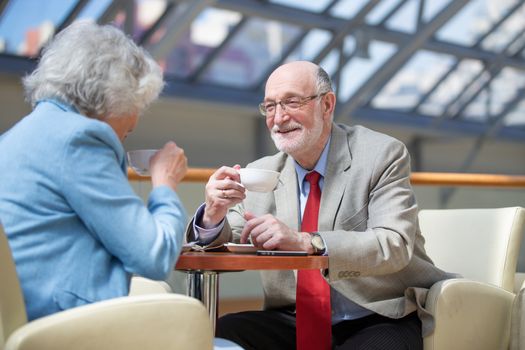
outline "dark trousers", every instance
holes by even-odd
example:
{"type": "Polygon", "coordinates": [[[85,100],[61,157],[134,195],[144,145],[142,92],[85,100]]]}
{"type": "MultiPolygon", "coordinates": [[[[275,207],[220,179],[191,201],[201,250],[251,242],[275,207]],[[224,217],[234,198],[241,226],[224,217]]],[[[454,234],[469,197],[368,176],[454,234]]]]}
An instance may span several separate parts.
{"type": "MultiPolygon", "coordinates": [[[[360,319],[340,322],[332,327],[332,349],[341,350],[419,350],[423,348],[423,344],[421,332],[421,323],[415,312],[401,319],[392,319],[375,314],[360,319]]],[[[217,323],[216,336],[228,339],[240,345],[246,349],[276,350],[280,349],[295,350],[296,346],[295,321],[295,315],[293,311],[285,310],[267,310],[265,311],[250,311],[225,315],[219,319],[217,323]]]]}

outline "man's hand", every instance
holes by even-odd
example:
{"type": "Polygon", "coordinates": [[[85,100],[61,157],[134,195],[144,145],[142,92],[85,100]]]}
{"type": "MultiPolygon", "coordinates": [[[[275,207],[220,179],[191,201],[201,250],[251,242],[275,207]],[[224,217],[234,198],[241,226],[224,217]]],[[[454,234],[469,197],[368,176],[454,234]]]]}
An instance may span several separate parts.
{"type": "Polygon", "coordinates": [[[228,167],[224,166],[217,170],[210,178],[205,188],[205,209],[201,224],[203,228],[211,228],[217,226],[227,214],[228,209],[237,204],[242,202],[245,198],[245,189],[240,183],[240,177],[239,173],[240,165],[236,165],[233,167],[228,167]]]}
{"type": "Polygon", "coordinates": [[[285,250],[306,251],[312,255],[313,251],[310,234],[306,232],[298,232],[291,229],[286,225],[272,215],[268,214],[258,217],[246,211],[244,216],[247,221],[241,234],[240,243],[247,243],[250,236],[253,245],[261,249],[268,250],[285,250]]]}

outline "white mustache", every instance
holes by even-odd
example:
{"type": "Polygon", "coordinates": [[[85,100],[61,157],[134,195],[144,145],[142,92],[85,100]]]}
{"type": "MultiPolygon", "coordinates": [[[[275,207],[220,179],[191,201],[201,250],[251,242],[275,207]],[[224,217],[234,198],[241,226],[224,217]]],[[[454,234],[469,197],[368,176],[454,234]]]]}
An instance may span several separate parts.
{"type": "Polygon", "coordinates": [[[287,132],[294,129],[302,129],[302,125],[298,123],[292,123],[284,126],[282,126],[274,125],[272,128],[272,133],[285,132],[287,132]]]}

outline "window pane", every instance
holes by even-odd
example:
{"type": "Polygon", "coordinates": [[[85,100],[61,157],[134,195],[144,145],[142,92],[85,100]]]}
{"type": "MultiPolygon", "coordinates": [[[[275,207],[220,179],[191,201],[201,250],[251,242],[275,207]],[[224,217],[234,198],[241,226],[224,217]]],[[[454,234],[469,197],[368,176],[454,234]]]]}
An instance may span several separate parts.
{"type": "Polygon", "coordinates": [[[507,19],[505,21],[499,28],[482,41],[482,46],[484,49],[499,52],[505,48],[514,38],[518,34],[522,32],[525,28],[524,26],[525,10],[525,5],[519,8],[516,12],[507,19]]]}
{"type": "Polygon", "coordinates": [[[504,16],[508,11],[518,0],[497,1],[485,0],[474,0],[468,3],[468,4],[435,34],[438,39],[468,46],[473,45],[483,34],[488,32],[498,20],[504,16]]]}
{"type": "Polygon", "coordinates": [[[505,118],[503,122],[505,126],[511,126],[515,127],[516,126],[525,127],[525,100],[524,100],[518,104],[514,110],[509,113],[505,118]]]}
{"type": "Polygon", "coordinates": [[[270,2],[286,6],[293,7],[309,11],[318,12],[322,12],[331,1],[332,0],[318,0],[314,1],[294,0],[271,0],[270,2]]]}
{"type": "Polygon", "coordinates": [[[105,11],[110,4],[111,4],[112,0],[90,0],[80,13],[78,17],[80,19],[88,19],[97,20],[105,11]]]}
{"type": "Polygon", "coordinates": [[[361,85],[375,73],[379,67],[393,55],[396,50],[396,46],[392,44],[378,41],[372,41],[369,46],[369,58],[364,58],[354,57],[346,64],[342,71],[341,76],[340,92],[339,95],[343,101],[351,97],[361,85]]]}
{"type": "MultiPolygon", "coordinates": [[[[179,77],[187,77],[197,69],[208,54],[215,48],[219,46],[241,19],[241,15],[236,12],[212,8],[208,8],[201,13],[199,15],[185,32],[167,57],[163,58],[159,62],[167,75],[171,75],[179,77]]],[[[151,43],[159,40],[165,35],[166,29],[162,26],[152,38],[151,43]]]]}
{"type": "Polygon", "coordinates": [[[386,23],[386,28],[402,31],[408,33],[415,33],[417,25],[418,7],[418,0],[408,0],[386,23]]]}
{"type": "Polygon", "coordinates": [[[42,46],[54,33],[57,28],[76,4],[78,0],[49,0],[45,1],[37,0],[13,0],[8,3],[0,20],[0,38],[4,40],[5,52],[25,56],[36,56],[42,46]]]}
{"type": "Polygon", "coordinates": [[[129,1],[125,3],[125,7],[116,12],[115,17],[109,21],[114,25],[122,30],[126,31],[125,25],[127,16],[131,14],[132,18],[131,23],[132,27],[130,31],[132,38],[136,41],[140,41],[143,35],[160,17],[164,12],[166,10],[167,4],[166,0],[134,0],[133,2],[129,1]]]}
{"type": "Polygon", "coordinates": [[[298,60],[312,60],[321,50],[328,42],[331,39],[332,35],[329,31],[317,29],[311,29],[302,41],[300,45],[291,53],[287,59],[287,61],[298,60]]]}
{"type": "Polygon", "coordinates": [[[422,96],[428,92],[435,84],[450,68],[454,64],[455,60],[453,56],[437,54],[427,51],[418,51],[407,63],[388,83],[372,101],[372,105],[377,108],[401,110],[410,110],[418,103],[422,96]]]}
{"type": "Polygon", "coordinates": [[[422,104],[419,110],[421,113],[434,116],[438,116],[443,114],[448,104],[458,95],[462,92],[467,84],[480,72],[483,67],[482,63],[477,60],[466,59],[461,61],[456,70],[449,75],[430,96],[428,100],[422,104]]]}
{"type": "Polygon", "coordinates": [[[347,19],[351,19],[360,11],[362,7],[368,3],[368,0],[341,0],[331,9],[330,13],[332,16],[347,19]]]}
{"type": "Polygon", "coordinates": [[[366,22],[369,24],[375,25],[381,22],[388,13],[403,0],[383,0],[372,9],[372,10],[366,17],[366,22]]]}
{"type": "Polygon", "coordinates": [[[250,87],[266,77],[262,76],[271,65],[284,58],[283,53],[290,42],[302,32],[300,28],[274,21],[269,21],[257,18],[250,18],[241,31],[237,33],[233,39],[228,43],[224,50],[212,63],[202,79],[202,81],[238,87],[250,87]]]}

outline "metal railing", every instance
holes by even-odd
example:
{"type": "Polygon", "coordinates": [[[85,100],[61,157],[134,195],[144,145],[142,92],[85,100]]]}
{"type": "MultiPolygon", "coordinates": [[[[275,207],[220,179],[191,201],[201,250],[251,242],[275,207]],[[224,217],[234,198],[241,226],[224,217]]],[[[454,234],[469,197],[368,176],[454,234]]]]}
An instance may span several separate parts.
{"type": "MultiPolygon", "coordinates": [[[[486,187],[521,188],[525,188],[525,176],[515,175],[491,174],[469,173],[451,173],[429,172],[413,172],[411,175],[411,181],[412,185],[434,186],[463,186],[486,187]]],[[[189,168],[187,173],[183,180],[185,182],[206,182],[216,169],[212,168],[189,168]]],[[[149,181],[150,178],[137,175],[130,167],[128,170],[128,179],[134,181],[149,181]]]]}

